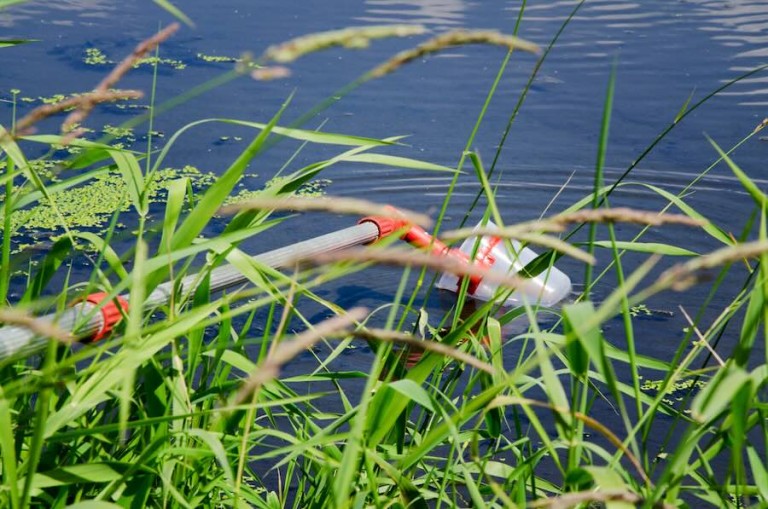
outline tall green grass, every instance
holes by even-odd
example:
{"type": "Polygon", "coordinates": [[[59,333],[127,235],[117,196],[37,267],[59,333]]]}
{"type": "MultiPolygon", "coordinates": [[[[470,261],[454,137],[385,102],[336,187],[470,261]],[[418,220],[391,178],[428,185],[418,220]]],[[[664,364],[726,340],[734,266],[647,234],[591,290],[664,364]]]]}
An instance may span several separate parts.
{"type": "MultiPolygon", "coordinates": [[[[726,151],[713,141],[713,162],[690,185],[722,162],[734,173],[755,204],[738,239],[726,234],[715,221],[686,202],[687,188],[676,195],[658,186],[631,181],[634,167],[692,111],[751,71],[683,109],[616,182],[606,182],[602,170],[609,138],[614,78],[608,83],[593,190],[551,220],[566,226],[575,213],[589,211],[587,241],[572,244],[588,253],[607,248],[611,262],[585,270],[584,292],[556,310],[531,305],[505,310],[495,302],[471,303],[464,284],[453,309],[440,311],[426,305],[432,284],[420,267],[403,266],[391,303],[374,310],[345,310],[316,292],[326,283],[369,268],[367,262],[344,260],[278,272],[251,259],[239,246],[286,220],[269,209],[246,208],[230,219],[222,234],[203,237],[250,164],[279,140],[336,147],[336,155],[296,170],[263,191],[266,196],[287,196],[334,164],[359,162],[458,173],[469,160],[482,190],[473,207],[502,224],[491,178],[497,157],[488,169],[470,147],[515,50],[504,60],[456,169],[386,154],[398,138],[376,139],[282,125],[290,97],[265,122],[237,119],[202,119],[171,135],[158,153],[115,148],[107,142],[69,140],[82,151],[52,181],[37,172],[16,138],[3,136],[3,233],[0,290],[6,322],[29,323],[29,314],[62,309],[74,298],[98,289],[139,302],[159,283],[200,271],[194,294],[175,293],[169,303],[144,316],[135,305],[111,339],[75,348],[52,340],[40,355],[0,362],[0,505],[10,507],[596,507],[761,507],[768,503],[764,387],[768,363],[753,352],[766,350],[766,196],[731,154],[757,131],[726,151]],[[14,215],[39,202],[57,210],[57,197],[107,172],[123,178],[127,211],[117,210],[103,233],[84,234],[59,213],[61,237],[29,276],[30,285],[21,302],[7,302],[9,289],[20,282],[14,274],[14,215]],[[164,161],[190,130],[233,124],[253,129],[253,138],[211,186],[195,190],[185,177],[169,183],[163,204],[149,204],[149,187],[164,161]],[[686,291],[707,271],[716,273],[708,298],[700,310],[687,309],[691,323],[670,359],[639,355],[634,313],[659,292],[686,291]],[[673,211],[699,223],[688,234],[713,237],[724,248],[703,255],[653,239],[673,211]],[[614,191],[639,186],[658,195],[667,205],[642,216],[608,207],[621,203],[614,191]],[[209,271],[223,263],[233,263],[252,284],[220,295],[209,291],[209,271]],[[340,370],[338,358],[360,343],[373,351],[369,365],[359,371],[340,370]],[[87,256],[92,274],[85,285],[70,280],[70,262],[87,256]],[[136,245],[119,252],[120,219],[132,222],[136,245]],[[282,369],[304,350],[315,358],[304,374],[282,369]],[[615,279],[615,289],[599,303],[591,299],[592,283],[615,279]],[[642,221],[642,230],[622,239],[614,221],[642,221]],[[738,347],[730,354],[717,348],[721,337],[738,329],[738,347]],[[723,296],[725,278],[744,278],[740,293],[723,296]],[[713,323],[704,322],[706,306],[727,301],[713,323]],[[647,257],[642,263],[625,263],[629,251],[647,257]],[[680,402],[670,401],[670,390],[686,387],[680,402]],[[614,413],[609,424],[598,419],[608,408],[614,413]],[[523,323],[523,332],[508,333],[509,325],[523,323]],[[642,389],[649,378],[658,380],[652,391],[642,389]],[[327,321],[312,319],[320,308],[327,321]]],[[[537,73],[571,16],[540,58],[508,121],[511,127],[537,73]]],[[[24,136],[23,141],[52,147],[67,142],[59,133],[24,136]]],[[[546,251],[529,271],[537,273],[570,250],[546,251]]],[[[334,41],[349,41],[350,32],[332,32],[316,39],[316,50],[334,41]]],[[[542,222],[523,231],[552,235],[552,223],[542,222]]],[[[450,191],[436,221],[440,230],[452,197],[450,191]]],[[[435,51],[429,43],[395,61],[435,51]]],[[[227,74],[195,89],[196,93],[235,76],[227,74]]],[[[558,238],[571,240],[583,224],[575,224],[558,238]]],[[[153,107],[149,120],[178,102],[153,107]]],[[[368,73],[342,93],[375,77],[368,73]]],[[[387,241],[366,249],[389,251],[387,241]]]]}

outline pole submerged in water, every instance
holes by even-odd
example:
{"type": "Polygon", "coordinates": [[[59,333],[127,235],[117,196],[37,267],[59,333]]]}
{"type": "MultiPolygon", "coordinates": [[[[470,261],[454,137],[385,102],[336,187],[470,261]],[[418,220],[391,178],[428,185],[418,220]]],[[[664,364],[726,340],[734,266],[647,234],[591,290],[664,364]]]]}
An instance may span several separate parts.
{"type": "MultiPolygon", "coordinates": [[[[102,305],[108,294],[98,291],[60,313],[42,316],[36,319],[54,324],[65,332],[69,332],[76,341],[98,340],[107,335],[122,317],[121,306],[125,312],[129,305],[128,295],[121,295],[102,305]],[[93,312],[100,306],[99,312],[93,312]]],[[[375,222],[364,220],[357,225],[254,256],[255,260],[271,268],[279,269],[299,257],[304,258],[329,253],[372,242],[392,232],[383,233],[375,222]]],[[[45,348],[50,338],[37,334],[26,327],[14,326],[0,327],[0,361],[13,357],[30,355],[45,348]]],[[[183,277],[179,285],[171,281],[158,285],[142,303],[142,308],[146,310],[168,303],[176,287],[184,296],[194,292],[200,279],[198,273],[183,277]]],[[[211,270],[209,287],[211,292],[219,292],[247,282],[247,278],[233,265],[224,265],[211,270]]]]}

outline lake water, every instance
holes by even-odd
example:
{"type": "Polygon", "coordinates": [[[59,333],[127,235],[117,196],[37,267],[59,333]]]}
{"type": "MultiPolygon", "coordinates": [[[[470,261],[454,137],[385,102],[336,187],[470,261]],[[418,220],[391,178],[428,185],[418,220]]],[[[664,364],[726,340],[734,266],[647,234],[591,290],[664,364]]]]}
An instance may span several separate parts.
{"type": "MultiPolygon", "coordinates": [[[[768,3],[760,0],[646,0],[642,1],[592,0],[583,5],[544,64],[506,141],[494,175],[505,221],[510,223],[561,210],[591,190],[605,92],[612,66],[616,66],[616,89],[605,180],[614,181],[671,121],[692,94],[692,103],[744,72],[765,62],[768,51],[768,3]]],[[[260,54],[268,45],[311,32],[354,26],[419,22],[435,33],[456,28],[489,28],[512,32],[520,2],[444,0],[401,1],[389,0],[314,2],[297,0],[283,3],[251,1],[183,2],[183,8],[198,26],[184,29],[162,46],[161,56],[185,63],[184,70],[161,65],[157,85],[158,101],[169,99],[233,66],[199,60],[197,54],[238,56],[245,51],[260,54]]],[[[408,65],[396,73],[352,91],[306,125],[331,131],[376,137],[408,135],[405,146],[390,152],[455,167],[506,52],[496,47],[476,46],[449,50],[408,65]]],[[[0,50],[0,98],[9,99],[12,88],[31,98],[90,90],[109,67],[86,65],[83,60],[87,48],[98,48],[115,61],[130,51],[136,43],[172,19],[149,1],[123,2],[63,0],[59,2],[34,2],[0,13],[0,26],[6,36],[39,39],[36,43],[0,50]]],[[[209,92],[157,118],[154,128],[168,134],[191,121],[214,116],[266,122],[291,92],[296,93],[285,118],[294,119],[373,66],[425,38],[417,37],[377,42],[364,51],[331,50],[313,54],[291,65],[292,75],[286,80],[260,83],[243,78],[209,92]]],[[[728,149],[768,116],[768,73],[758,73],[722,92],[679,124],[630,175],[629,181],[654,184],[676,194],[717,158],[706,134],[728,149]]],[[[451,181],[447,175],[351,164],[334,168],[322,176],[331,180],[328,194],[370,199],[435,214],[451,181]]],[[[709,290],[704,284],[683,297],[667,292],[646,304],[660,312],[637,322],[643,353],[669,360],[687,325],[677,306],[682,302],[693,315],[709,290]]],[[[720,165],[692,189],[688,202],[736,236],[752,210],[751,202],[727,167],[720,165]]],[[[472,147],[489,166],[521,90],[536,61],[532,54],[515,54],[472,147]]],[[[214,171],[223,170],[245,145],[233,139],[248,131],[219,127],[193,130],[172,150],[169,162],[214,171]]],[[[344,306],[385,304],[396,291],[398,273],[377,268],[325,288],[321,295],[344,306]]],[[[576,4],[571,1],[529,1],[519,35],[545,47],[576,4]]],[[[353,218],[331,216],[318,221],[306,217],[295,219],[270,237],[245,246],[257,252],[353,224],[353,218]]],[[[665,228],[648,233],[644,241],[680,244],[699,253],[714,249],[719,245],[698,230],[665,228]]],[[[734,154],[735,161],[763,187],[768,176],[764,165],[768,144],[755,137],[734,154]]],[[[284,144],[255,160],[248,185],[260,187],[288,160],[295,146],[284,144]]],[[[456,227],[480,188],[469,166],[451,202],[446,227],[456,227]]],[[[611,205],[658,210],[665,204],[646,189],[634,185],[612,197],[611,205]]],[[[736,274],[712,303],[700,327],[706,328],[739,289],[745,274],[736,274]]],[[[118,124],[134,114],[106,106],[90,119],[87,125],[118,124]]],[[[120,86],[150,89],[153,71],[148,66],[134,71],[120,86]]],[[[292,168],[333,154],[326,147],[301,151],[292,168]]],[[[564,258],[559,265],[579,284],[584,267],[564,258]]],[[[727,330],[718,349],[729,355],[737,327],[727,330]]],[[[613,288],[608,277],[595,289],[595,299],[604,298],[613,288]]],[[[627,241],[636,229],[618,226],[618,236],[627,241]]],[[[2,123],[8,125],[11,109],[7,104],[2,111],[2,123]]],[[[607,251],[598,255],[603,267],[611,258],[607,251]]],[[[643,257],[628,257],[630,268],[643,257]]],[[[358,361],[349,356],[345,361],[352,368],[358,361]]]]}

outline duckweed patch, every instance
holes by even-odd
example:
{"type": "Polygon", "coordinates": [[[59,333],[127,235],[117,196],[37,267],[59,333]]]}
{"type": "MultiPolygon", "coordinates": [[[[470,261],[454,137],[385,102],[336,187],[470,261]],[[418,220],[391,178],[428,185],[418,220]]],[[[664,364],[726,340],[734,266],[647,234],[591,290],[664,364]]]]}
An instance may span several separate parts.
{"type": "MultiPolygon", "coordinates": [[[[695,378],[691,377],[675,381],[663,394],[662,402],[669,406],[673,406],[683,401],[686,394],[693,390],[701,390],[706,386],[706,382],[700,378],[695,378]]],[[[664,389],[664,380],[644,380],[640,387],[641,391],[648,392],[658,393],[664,389]]],[[[686,409],[686,414],[690,411],[686,409]]]]}
{"type": "MultiPolygon", "coordinates": [[[[30,168],[33,172],[43,179],[54,182],[58,180],[56,176],[58,172],[56,170],[63,162],[62,160],[48,159],[45,160],[37,159],[28,161],[30,168]]],[[[7,167],[7,161],[0,161],[0,173],[3,173],[7,167]]]]}
{"type": "Polygon", "coordinates": [[[105,134],[111,136],[115,138],[131,138],[135,139],[134,130],[130,128],[119,127],[108,124],[103,126],[102,131],[105,134]]]}
{"type": "MultiPolygon", "coordinates": [[[[164,66],[179,70],[186,68],[187,64],[180,60],[176,59],[154,57],[146,57],[139,60],[132,67],[137,68],[143,66],[164,66]]],[[[110,65],[116,62],[108,58],[104,51],[98,48],[93,47],[85,49],[85,54],[83,58],[83,64],[95,66],[110,65]]]]}
{"type": "Polygon", "coordinates": [[[196,57],[200,60],[210,63],[236,63],[241,61],[241,59],[229,56],[213,55],[206,54],[202,53],[197,53],[196,57]]]}
{"type": "Polygon", "coordinates": [[[101,65],[112,64],[113,62],[109,60],[105,54],[101,50],[97,48],[87,48],[85,51],[85,56],[83,62],[88,65],[101,65]]]}
{"type": "MultiPolygon", "coordinates": [[[[681,391],[686,391],[692,389],[701,389],[706,385],[702,380],[695,378],[685,379],[676,381],[666,392],[666,394],[670,394],[681,391]]],[[[645,380],[640,388],[645,391],[653,391],[657,392],[661,390],[665,380],[645,380]]]]}
{"type": "MultiPolygon", "coordinates": [[[[227,205],[242,203],[260,196],[269,188],[282,186],[288,182],[288,178],[284,177],[275,177],[267,182],[262,190],[252,190],[244,189],[235,195],[228,198],[224,203],[227,205]]],[[[306,183],[292,193],[294,196],[311,197],[318,197],[325,194],[325,190],[332,181],[329,179],[318,179],[306,183]]]]}
{"type": "MultiPolygon", "coordinates": [[[[128,211],[130,207],[126,199],[126,185],[121,175],[115,171],[96,177],[85,185],[53,194],[52,198],[61,217],[56,212],[50,203],[41,203],[31,208],[16,212],[11,218],[14,231],[29,233],[45,231],[50,232],[60,232],[63,228],[61,216],[71,229],[99,229],[105,227],[114,211],[128,211]]],[[[191,180],[194,188],[198,189],[208,186],[216,177],[211,173],[204,173],[189,165],[181,169],[167,168],[158,171],[147,187],[148,198],[151,204],[160,201],[171,182],[179,178],[186,177],[191,180]]]]}
{"type": "Polygon", "coordinates": [[[133,67],[136,68],[144,66],[165,66],[170,67],[176,70],[181,70],[186,68],[188,65],[180,60],[167,58],[151,57],[147,57],[139,60],[135,63],[133,67]]]}
{"type": "MultiPolygon", "coordinates": [[[[115,212],[130,212],[130,205],[126,199],[127,191],[122,175],[114,171],[96,177],[83,186],[65,190],[52,195],[56,208],[48,202],[42,202],[32,207],[15,212],[11,221],[13,231],[19,234],[38,237],[42,233],[53,235],[63,232],[62,217],[68,228],[75,230],[95,230],[102,232],[115,212]]],[[[162,202],[168,188],[172,182],[180,178],[189,178],[194,191],[202,191],[216,180],[216,175],[211,172],[203,172],[190,164],[182,168],[166,168],[158,171],[147,185],[148,201],[152,203],[162,202]]],[[[260,195],[268,188],[282,185],[287,182],[287,178],[277,177],[267,182],[264,188],[257,190],[244,189],[226,201],[227,204],[240,203],[260,195]]],[[[55,169],[63,162],[59,160],[29,161],[34,171],[46,179],[56,181],[55,169]]],[[[325,188],[332,182],[327,179],[320,179],[303,184],[294,194],[298,196],[319,196],[325,193],[325,188]]],[[[4,161],[0,166],[0,170],[5,167],[4,161]]]]}
{"type": "Polygon", "coordinates": [[[54,95],[47,97],[38,97],[37,99],[45,104],[55,104],[60,102],[67,98],[67,96],[63,94],[54,94],[54,95]]]}

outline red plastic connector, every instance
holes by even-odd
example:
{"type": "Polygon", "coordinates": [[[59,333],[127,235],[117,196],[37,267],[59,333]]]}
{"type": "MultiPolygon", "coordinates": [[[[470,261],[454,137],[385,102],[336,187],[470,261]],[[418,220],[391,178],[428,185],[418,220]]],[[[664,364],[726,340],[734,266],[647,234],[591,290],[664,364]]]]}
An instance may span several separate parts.
{"type": "MultiPolygon", "coordinates": [[[[365,222],[373,222],[379,230],[379,240],[399,230],[408,229],[401,235],[401,239],[418,248],[427,249],[435,256],[447,256],[455,259],[464,264],[468,265],[472,263],[467,255],[458,249],[450,248],[444,243],[427,232],[417,225],[413,225],[402,219],[391,217],[369,216],[360,220],[358,224],[365,222]]],[[[482,280],[481,276],[469,276],[470,283],[468,289],[469,293],[473,295],[482,280]]],[[[492,265],[493,261],[487,262],[487,256],[479,257],[478,265],[485,267],[492,265]]],[[[389,207],[394,212],[398,211],[393,207],[389,207]]]]}
{"type": "MultiPolygon", "coordinates": [[[[375,224],[379,231],[378,240],[380,240],[392,234],[393,232],[401,230],[409,226],[409,223],[404,219],[394,217],[374,216],[368,216],[359,220],[358,224],[366,222],[371,222],[375,224]]],[[[397,209],[393,207],[386,207],[394,212],[392,213],[397,213],[397,209]]]]}
{"type": "MultiPolygon", "coordinates": [[[[99,341],[109,334],[117,323],[121,320],[123,313],[127,313],[129,304],[127,300],[119,296],[115,296],[103,305],[100,310],[102,317],[102,325],[99,331],[92,337],[91,342],[99,341]],[[118,302],[120,307],[115,303],[118,302]]],[[[100,305],[109,295],[107,292],[96,292],[87,296],[84,301],[92,304],[96,306],[100,305]]]]}
{"type": "MultiPolygon", "coordinates": [[[[450,248],[444,243],[431,235],[419,226],[410,224],[406,220],[393,217],[369,216],[361,219],[358,223],[371,222],[375,224],[379,231],[379,240],[392,234],[393,232],[407,228],[401,239],[418,248],[427,249],[435,256],[447,256],[455,259],[464,264],[469,265],[473,263],[483,268],[490,268],[495,261],[491,252],[500,239],[495,239],[493,243],[477,255],[476,260],[472,262],[467,254],[456,248],[450,248]]],[[[468,290],[470,295],[474,294],[482,280],[480,275],[470,275],[468,290]]],[[[394,212],[398,212],[395,207],[387,207],[394,212]]],[[[459,286],[462,280],[459,279],[459,286]]]]}

